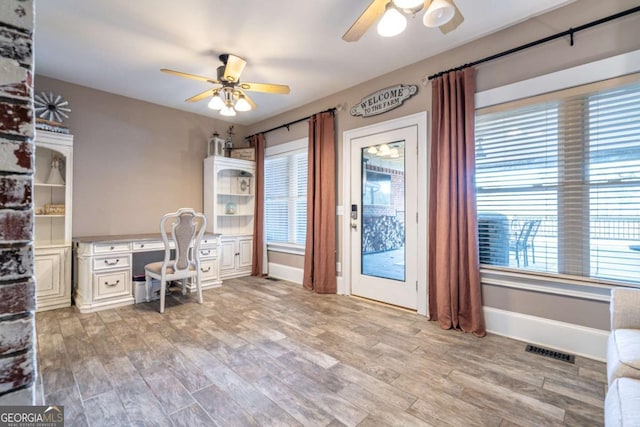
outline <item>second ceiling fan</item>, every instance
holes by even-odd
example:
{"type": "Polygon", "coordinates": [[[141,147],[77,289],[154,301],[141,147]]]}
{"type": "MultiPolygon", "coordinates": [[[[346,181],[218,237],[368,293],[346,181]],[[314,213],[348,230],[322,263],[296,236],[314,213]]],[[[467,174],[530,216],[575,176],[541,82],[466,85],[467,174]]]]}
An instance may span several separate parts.
{"type": "Polygon", "coordinates": [[[168,69],[161,69],[162,72],[183,77],[207,82],[214,85],[208,89],[185,100],[187,102],[196,102],[211,97],[208,107],[219,111],[223,116],[236,116],[236,111],[248,111],[256,108],[256,103],[244,92],[249,91],[279,94],[288,94],[290,90],[289,86],[276,84],[240,82],[240,76],[246,65],[246,60],[231,54],[223,54],[218,57],[224,63],[217,68],[217,78],[205,77],[168,69]]]}
{"type": "Polygon", "coordinates": [[[452,0],[373,0],[342,37],[344,41],[353,42],[359,40],[366,31],[380,18],[376,29],[380,35],[386,37],[394,36],[402,32],[406,26],[406,18],[404,14],[415,15],[424,9],[423,24],[428,27],[438,27],[445,34],[457,28],[465,20],[460,11],[452,0]]]}

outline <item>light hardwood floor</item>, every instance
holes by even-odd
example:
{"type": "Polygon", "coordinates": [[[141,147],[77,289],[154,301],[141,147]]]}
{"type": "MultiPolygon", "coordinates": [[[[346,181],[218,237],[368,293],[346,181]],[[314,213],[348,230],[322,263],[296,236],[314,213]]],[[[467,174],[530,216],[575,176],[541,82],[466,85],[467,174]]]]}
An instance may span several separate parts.
{"type": "Polygon", "coordinates": [[[454,331],[445,331],[422,316],[355,298],[313,294],[294,284],[251,278],[227,280],[221,288],[204,291],[204,304],[198,305],[194,294],[183,297],[177,289],[168,300],[164,315],[157,313],[158,302],[142,304],[90,314],[79,314],[72,308],[36,314],[41,397],[46,404],[65,405],[66,425],[114,426],[120,425],[231,426],[275,425],[280,426],[418,426],[551,426],[555,425],[602,426],[606,378],[605,364],[577,356],[575,365],[524,352],[525,343],[493,335],[481,338],[454,331]]]}

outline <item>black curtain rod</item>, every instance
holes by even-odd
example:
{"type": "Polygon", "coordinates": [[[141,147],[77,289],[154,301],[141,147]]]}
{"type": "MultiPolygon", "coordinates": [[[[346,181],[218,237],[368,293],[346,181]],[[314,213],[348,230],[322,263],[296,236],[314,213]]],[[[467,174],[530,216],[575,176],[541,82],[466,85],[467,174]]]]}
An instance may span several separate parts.
{"type": "Polygon", "coordinates": [[[562,37],[569,36],[570,38],[570,45],[574,46],[574,34],[580,31],[623,17],[635,13],[640,12],[640,6],[638,6],[585,24],[584,24],[575,28],[569,28],[569,29],[547,37],[519,46],[466,64],[453,68],[439,72],[429,76],[427,80],[432,80],[451,71],[457,71],[506,56],[562,37]]]}
{"type": "MultiPolygon", "coordinates": [[[[314,115],[309,115],[311,116],[304,117],[288,123],[274,127],[265,131],[259,132],[256,133],[246,137],[246,139],[249,139],[254,136],[261,133],[264,134],[283,128],[287,128],[288,132],[290,126],[307,120],[311,118],[314,115]]],[[[315,114],[318,114],[326,112],[335,113],[336,109],[337,108],[330,108],[328,109],[315,114]]]]}

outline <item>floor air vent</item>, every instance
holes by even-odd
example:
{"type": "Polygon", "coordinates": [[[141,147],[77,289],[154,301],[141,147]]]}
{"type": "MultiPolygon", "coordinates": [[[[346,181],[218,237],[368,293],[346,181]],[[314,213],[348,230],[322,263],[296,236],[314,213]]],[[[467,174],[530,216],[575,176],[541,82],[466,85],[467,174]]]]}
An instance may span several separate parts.
{"type": "Polygon", "coordinates": [[[264,279],[272,281],[279,281],[280,279],[274,277],[266,276],[265,275],[264,279]]]}
{"type": "Polygon", "coordinates": [[[537,354],[555,359],[574,364],[575,362],[575,356],[570,354],[548,349],[530,344],[529,343],[526,347],[525,351],[528,352],[537,354]]]}

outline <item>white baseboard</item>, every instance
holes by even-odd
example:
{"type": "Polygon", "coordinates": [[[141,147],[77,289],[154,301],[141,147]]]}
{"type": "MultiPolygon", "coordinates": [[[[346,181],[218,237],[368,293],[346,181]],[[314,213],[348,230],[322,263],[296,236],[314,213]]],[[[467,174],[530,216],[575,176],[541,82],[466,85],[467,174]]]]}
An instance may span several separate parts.
{"type": "MultiPolygon", "coordinates": [[[[280,264],[272,263],[268,263],[268,276],[289,281],[301,285],[303,281],[303,269],[288,266],[280,264]]],[[[344,282],[343,277],[337,275],[337,295],[345,295],[344,286],[344,282]]]]}
{"type": "Polygon", "coordinates": [[[345,282],[343,276],[337,276],[337,292],[335,292],[339,295],[348,295],[351,293],[346,289],[345,288],[345,282]]]}
{"type": "Polygon", "coordinates": [[[601,330],[509,311],[488,307],[483,307],[487,332],[542,346],[601,361],[606,361],[606,344],[610,332],[601,330]]]}
{"type": "Polygon", "coordinates": [[[293,267],[280,264],[272,263],[268,263],[268,276],[292,282],[298,284],[302,284],[303,280],[303,269],[293,267]]]}

